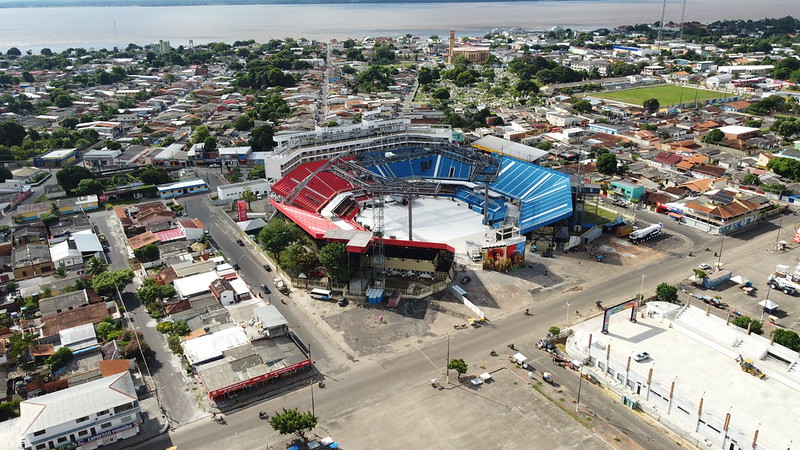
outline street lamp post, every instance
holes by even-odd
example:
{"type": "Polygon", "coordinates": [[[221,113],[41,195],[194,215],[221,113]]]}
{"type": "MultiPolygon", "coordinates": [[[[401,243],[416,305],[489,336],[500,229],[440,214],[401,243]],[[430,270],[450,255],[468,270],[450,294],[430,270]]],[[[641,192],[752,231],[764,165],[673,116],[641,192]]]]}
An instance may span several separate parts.
{"type": "Polygon", "coordinates": [[[726,234],[722,233],[722,239],[720,245],[719,254],[718,252],[717,270],[720,270],[721,264],[721,259],[724,241],[725,235],[726,234]]]}
{"type": "Polygon", "coordinates": [[[568,327],[569,325],[569,317],[570,307],[571,305],[567,300],[566,305],[566,314],[565,327],[568,327]]]}
{"type": "Polygon", "coordinates": [[[643,274],[641,276],[641,280],[639,298],[640,302],[644,299],[643,294],[643,286],[644,280],[646,276],[647,275],[643,274]]]}

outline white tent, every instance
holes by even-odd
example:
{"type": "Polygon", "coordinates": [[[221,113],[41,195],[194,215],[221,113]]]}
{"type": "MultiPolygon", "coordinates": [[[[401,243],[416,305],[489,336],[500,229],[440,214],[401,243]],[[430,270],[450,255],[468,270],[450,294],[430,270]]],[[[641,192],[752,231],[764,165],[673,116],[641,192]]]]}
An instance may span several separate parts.
{"type": "Polygon", "coordinates": [[[770,310],[778,309],[779,305],[772,301],[768,299],[765,299],[757,304],[761,306],[765,309],[770,310]]]}

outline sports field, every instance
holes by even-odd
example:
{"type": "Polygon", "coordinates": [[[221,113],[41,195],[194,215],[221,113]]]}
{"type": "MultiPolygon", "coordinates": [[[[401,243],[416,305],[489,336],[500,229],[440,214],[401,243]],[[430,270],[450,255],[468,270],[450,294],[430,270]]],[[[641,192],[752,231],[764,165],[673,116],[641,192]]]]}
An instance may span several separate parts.
{"type": "Polygon", "coordinates": [[[691,104],[695,102],[703,103],[707,100],[725,97],[726,94],[717,92],[673,85],[660,85],[649,87],[632,89],[594,94],[589,94],[594,97],[624,102],[641,106],[644,101],[650,98],[657,98],[661,107],[666,106],[682,104],[691,104]]]}

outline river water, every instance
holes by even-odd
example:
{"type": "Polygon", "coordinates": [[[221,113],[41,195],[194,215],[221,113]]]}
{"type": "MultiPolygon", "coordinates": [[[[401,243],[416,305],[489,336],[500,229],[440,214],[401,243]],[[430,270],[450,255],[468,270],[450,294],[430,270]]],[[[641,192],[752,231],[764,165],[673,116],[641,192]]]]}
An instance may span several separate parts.
{"type": "MultiPolygon", "coordinates": [[[[446,37],[449,29],[456,29],[458,36],[483,34],[495,28],[547,29],[559,25],[575,29],[591,29],[638,23],[652,23],[661,19],[662,2],[657,0],[596,0],[592,1],[560,1],[402,4],[316,5],[240,5],[153,7],[0,8],[0,52],[12,46],[37,52],[44,47],[59,51],[69,47],[99,48],[124,47],[131,42],[141,45],[167,39],[175,47],[193,40],[195,44],[253,39],[261,43],[272,38],[301,37],[323,40],[370,36],[396,36],[408,33],[424,37],[435,35],[446,37]]],[[[796,0],[686,0],[685,20],[707,22],[724,19],[758,19],[766,17],[800,16],[800,1],[796,0]]],[[[668,0],[665,21],[680,21],[682,1],[668,0]]]]}

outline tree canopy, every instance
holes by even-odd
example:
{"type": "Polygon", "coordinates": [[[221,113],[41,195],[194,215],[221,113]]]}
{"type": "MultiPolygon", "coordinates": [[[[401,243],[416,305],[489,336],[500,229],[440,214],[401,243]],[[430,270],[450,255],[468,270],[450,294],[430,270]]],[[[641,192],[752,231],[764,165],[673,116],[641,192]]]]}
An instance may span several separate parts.
{"type": "Polygon", "coordinates": [[[319,261],[323,265],[334,280],[341,282],[345,282],[349,279],[348,256],[347,250],[345,244],[341,243],[330,243],[321,248],[318,254],[319,261]]]}
{"type": "Polygon", "coordinates": [[[660,107],[660,103],[658,99],[654,98],[649,98],[643,102],[643,106],[646,111],[650,114],[657,112],[660,107]]]}
{"type": "Polygon", "coordinates": [[[452,359],[448,364],[447,368],[451,370],[455,370],[458,375],[458,379],[462,375],[468,371],[468,366],[466,362],[462,359],[452,359]]]}
{"type": "Polygon", "coordinates": [[[656,288],[656,296],[659,301],[674,303],[678,300],[678,288],[665,282],[661,282],[656,288]]]}
{"type": "Polygon", "coordinates": [[[289,409],[283,408],[282,412],[273,414],[269,420],[270,426],[276,431],[283,435],[288,434],[295,434],[305,440],[305,434],[317,426],[318,418],[310,412],[300,412],[297,408],[289,409]]]}
{"type": "Polygon", "coordinates": [[[92,287],[99,295],[108,297],[112,296],[116,289],[114,288],[122,289],[133,281],[134,275],[132,270],[128,269],[121,269],[111,272],[103,272],[93,277],[92,282],[92,287]]]}
{"type": "Polygon", "coordinates": [[[607,175],[611,175],[616,173],[617,169],[617,160],[615,155],[611,153],[601,153],[597,158],[596,163],[596,167],[599,172],[607,175]]]}
{"type": "Polygon", "coordinates": [[[302,232],[295,224],[279,219],[274,219],[267,224],[258,234],[258,240],[265,249],[276,256],[280,261],[280,256],[281,252],[294,242],[302,238],[302,232]]]}
{"type": "Polygon", "coordinates": [[[94,179],[94,176],[89,169],[79,166],[70,166],[59,170],[56,174],[56,178],[59,185],[69,193],[73,193],[78,187],[81,181],[87,179],[94,179]]]}

